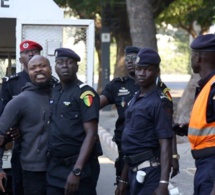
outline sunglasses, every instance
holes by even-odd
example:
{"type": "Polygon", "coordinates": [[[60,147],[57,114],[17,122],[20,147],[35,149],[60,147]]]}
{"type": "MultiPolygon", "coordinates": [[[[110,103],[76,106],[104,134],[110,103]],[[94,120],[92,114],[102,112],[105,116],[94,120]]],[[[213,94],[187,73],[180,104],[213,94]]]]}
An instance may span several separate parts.
{"type": "Polygon", "coordinates": [[[136,61],[137,57],[136,55],[129,55],[125,57],[125,63],[129,63],[130,62],[134,63],[136,61]]]}

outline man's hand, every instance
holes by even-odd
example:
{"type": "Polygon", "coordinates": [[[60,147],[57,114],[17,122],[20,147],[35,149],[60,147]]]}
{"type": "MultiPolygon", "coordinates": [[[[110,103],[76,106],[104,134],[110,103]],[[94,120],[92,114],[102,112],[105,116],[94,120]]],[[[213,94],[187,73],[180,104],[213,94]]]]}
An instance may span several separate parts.
{"type": "Polygon", "coordinates": [[[73,172],[71,172],[67,178],[67,181],[65,187],[65,195],[69,195],[74,193],[74,192],[78,191],[79,187],[80,180],[80,176],[75,176],[73,172]]]}
{"type": "Polygon", "coordinates": [[[187,136],[188,134],[188,124],[174,124],[173,126],[173,130],[177,135],[182,136],[187,136]]]}
{"type": "Polygon", "coordinates": [[[7,135],[14,141],[18,139],[19,137],[20,139],[21,134],[20,129],[16,127],[13,127],[12,129],[11,127],[9,131],[7,131],[7,135]]]}
{"type": "Polygon", "coordinates": [[[154,194],[152,195],[169,195],[168,186],[168,184],[159,184],[159,185],[154,192],[154,194]]]}
{"type": "Polygon", "coordinates": [[[7,179],[6,174],[6,173],[2,171],[1,173],[0,171],[0,190],[3,192],[5,192],[5,187],[4,189],[5,186],[3,184],[3,178],[6,179],[7,179]]]}
{"type": "Polygon", "coordinates": [[[125,195],[126,194],[127,184],[123,183],[121,183],[119,182],[115,191],[115,195],[125,195]]]}
{"type": "Polygon", "coordinates": [[[178,159],[174,158],[172,158],[172,163],[171,170],[172,168],[171,173],[171,178],[172,178],[178,174],[179,172],[179,164],[178,159]]]}

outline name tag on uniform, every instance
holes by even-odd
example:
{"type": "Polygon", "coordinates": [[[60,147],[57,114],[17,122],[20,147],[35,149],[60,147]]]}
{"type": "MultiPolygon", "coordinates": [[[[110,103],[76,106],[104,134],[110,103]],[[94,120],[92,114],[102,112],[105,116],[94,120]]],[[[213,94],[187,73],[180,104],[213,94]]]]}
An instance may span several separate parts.
{"type": "Polygon", "coordinates": [[[120,89],[119,90],[118,96],[121,96],[130,94],[131,93],[127,90],[129,89],[122,88],[120,89]]]}
{"type": "Polygon", "coordinates": [[[71,104],[71,102],[67,102],[65,101],[62,103],[66,106],[72,105],[71,104]]]}

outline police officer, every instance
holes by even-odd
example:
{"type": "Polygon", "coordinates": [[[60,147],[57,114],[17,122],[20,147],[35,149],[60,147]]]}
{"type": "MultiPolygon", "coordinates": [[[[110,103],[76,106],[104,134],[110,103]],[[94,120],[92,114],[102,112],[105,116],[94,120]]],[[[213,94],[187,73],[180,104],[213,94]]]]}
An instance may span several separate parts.
{"type": "Polygon", "coordinates": [[[187,135],[187,129],[188,131],[188,137],[191,144],[191,149],[192,155],[195,160],[195,164],[197,169],[195,174],[194,181],[194,195],[202,195],[206,194],[215,195],[215,132],[215,101],[214,103],[215,95],[215,35],[213,34],[199,35],[190,45],[192,51],[191,58],[191,65],[194,73],[199,73],[201,79],[198,83],[198,86],[196,90],[196,97],[191,114],[190,118],[189,125],[181,124],[176,126],[175,129],[178,135],[187,135]]]}
{"type": "Polygon", "coordinates": [[[115,194],[123,194],[128,183],[130,186],[130,194],[134,195],[139,194],[150,195],[154,193],[157,194],[167,195],[168,193],[169,175],[172,157],[172,151],[171,147],[173,134],[172,127],[172,113],[173,111],[171,102],[161,89],[156,86],[156,80],[160,72],[159,65],[161,60],[157,52],[150,48],[143,48],[138,52],[135,69],[135,73],[140,89],[131,100],[125,114],[125,127],[122,136],[122,152],[124,156],[125,162],[119,183],[115,194]],[[140,181],[139,178],[140,169],[145,175],[145,181],[143,173],[140,181]]]}
{"type": "MultiPolygon", "coordinates": [[[[123,157],[121,151],[121,138],[122,132],[124,128],[125,114],[124,114],[129,102],[136,92],[140,89],[138,84],[135,80],[135,63],[137,56],[138,51],[139,52],[140,48],[133,46],[127,46],[125,49],[125,64],[127,68],[128,76],[122,77],[114,78],[111,82],[106,85],[100,96],[100,109],[109,104],[115,104],[117,110],[118,116],[115,126],[114,136],[113,140],[117,143],[118,151],[119,155],[115,162],[117,184],[120,177],[123,165],[123,157]]],[[[178,174],[179,170],[179,166],[178,159],[179,155],[177,153],[176,141],[176,137],[174,134],[173,151],[172,168],[172,173],[171,178],[178,174]]],[[[165,94],[169,99],[172,103],[172,98],[169,91],[170,91],[164,83],[161,80],[159,75],[156,80],[156,84],[165,94]]]]}
{"type": "MultiPolygon", "coordinates": [[[[0,113],[1,115],[3,111],[5,106],[9,101],[20,93],[23,86],[28,82],[30,82],[30,80],[27,69],[27,65],[29,61],[34,55],[38,55],[42,49],[43,49],[41,45],[33,41],[29,40],[24,40],[20,45],[20,56],[19,60],[20,62],[23,66],[23,71],[8,77],[4,77],[3,79],[0,96],[0,113]]],[[[13,194],[16,195],[23,195],[22,178],[21,167],[19,158],[20,152],[20,140],[16,140],[13,150],[11,162],[12,166],[12,173],[13,181],[12,179],[13,190],[13,194]]]]}
{"type": "Polygon", "coordinates": [[[80,58],[73,50],[65,48],[59,48],[55,50],[56,54],[56,62],[55,69],[60,79],[60,84],[53,89],[53,99],[51,100],[52,108],[52,113],[50,117],[50,122],[49,126],[50,130],[50,136],[48,146],[48,153],[49,161],[47,173],[47,177],[48,187],[47,194],[50,195],[56,194],[60,195],[69,194],[83,194],[96,195],[96,186],[100,168],[98,160],[98,155],[96,148],[96,142],[98,141],[98,137],[97,130],[98,132],[99,109],[99,97],[95,90],[91,87],[77,79],[77,74],[79,66],[77,64],[80,60],[80,58]]]}
{"type": "Polygon", "coordinates": [[[117,110],[118,116],[115,126],[114,136],[114,140],[117,144],[118,150],[119,155],[115,162],[116,174],[117,178],[119,178],[120,177],[123,164],[123,159],[121,151],[121,137],[124,126],[124,118],[125,120],[124,114],[127,107],[128,103],[134,95],[139,89],[139,85],[135,83],[135,78],[134,63],[136,59],[136,56],[139,51],[138,47],[131,46],[127,46],[125,49],[125,64],[127,68],[128,74],[127,76],[123,77],[114,78],[111,82],[106,85],[100,96],[100,108],[102,108],[107,105],[110,104],[115,104],[117,110]]]}

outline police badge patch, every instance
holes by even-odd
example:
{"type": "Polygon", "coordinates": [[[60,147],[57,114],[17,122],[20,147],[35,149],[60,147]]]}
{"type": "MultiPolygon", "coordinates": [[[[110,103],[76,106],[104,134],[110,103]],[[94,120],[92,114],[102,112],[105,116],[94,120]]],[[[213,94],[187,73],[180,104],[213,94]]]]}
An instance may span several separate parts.
{"type": "Polygon", "coordinates": [[[93,102],[93,97],[96,95],[91,91],[86,91],[82,93],[80,97],[82,99],[83,99],[85,105],[89,107],[91,106],[93,102]]]}

